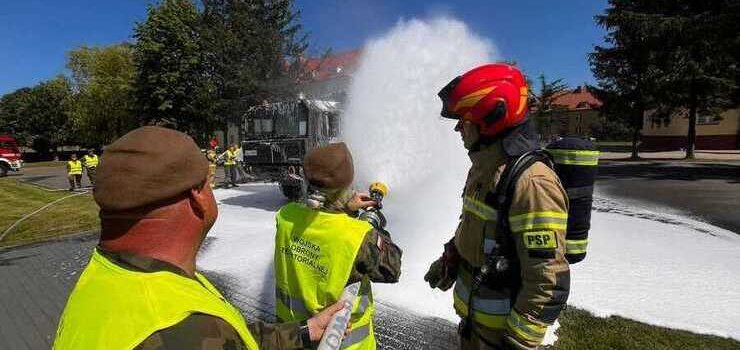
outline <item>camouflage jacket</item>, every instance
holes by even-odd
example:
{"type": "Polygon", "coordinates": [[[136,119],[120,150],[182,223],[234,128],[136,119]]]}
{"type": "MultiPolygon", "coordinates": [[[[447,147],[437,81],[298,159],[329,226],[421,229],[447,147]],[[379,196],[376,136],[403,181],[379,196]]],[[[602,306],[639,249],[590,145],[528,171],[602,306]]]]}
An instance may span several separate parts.
{"type": "MultiPolygon", "coordinates": [[[[367,275],[371,282],[386,283],[394,283],[398,282],[401,271],[401,266],[402,250],[392,241],[390,233],[386,230],[380,230],[373,228],[366,235],[355,259],[355,263],[349,277],[348,284],[354,283],[362,280],[363,276],[367,275]]],[[[359,212],[352,212],[346,209],[346,199],[333,203],[328,203],[322,210],[330,212],[344,212],[355,218],[359,216],[359,212]]]]}
{"type": "MultiPolygon", "coordinates": [[[[235,329],[220,318],[204,314],[192,314],[181,322],[168,328],[155,332],[137,346],[135,350],[164,350],[168,349],[189,350],[247,350],[235,329]]],[[[277,324],[269,324],[259,321],[247,324],[250,331],[262,349],[298,349],[309,348],[311,344],[304,343],[301,337],[300,322],[277,324]]],[[[129,270],[148,272],[161,271],[167,271],[191,278],[186,272],[171,264],[155,259],[122,252],[111,252],[98,247],[99,252],[118,265],[129,270]]]]}
{"type": "Polygon", "coordinates": [[[455,286],[456,308],[461,316],[466,315],[472,277],[485,262],[488,255],[483,250],[490,248],[495,242],[500,245],[493,250],[512,259],[509,271],[487,280],[474,295],[474,315],[473,332],[488,345],[499,345],[505,342],[518,349],[533,349],[542,342],[546,328],[554,322],[565,305],[569,294],[570,278],[569,266],[565,258],[568,203],[567,196],[556,174],[547,165],[537,162],[524,171],[517,181],[508,214],[509,232],[499,232],[498,213],[490,199],[505,167],[507,158],[499,141],[470,154],[473,164],[469,172],[463,195],[464,208],[454,241],[458,251],[464,262],[455,286]]]}

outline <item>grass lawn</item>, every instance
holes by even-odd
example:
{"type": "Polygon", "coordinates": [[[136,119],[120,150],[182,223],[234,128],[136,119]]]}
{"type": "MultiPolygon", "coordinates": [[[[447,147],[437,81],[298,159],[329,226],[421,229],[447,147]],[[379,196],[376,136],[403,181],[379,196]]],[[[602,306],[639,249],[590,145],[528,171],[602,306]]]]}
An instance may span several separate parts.
{"type": "Polygon", "coordinates": [[[615,316],[604,318],[594,316],[588,312],[570,307],[561,314],[560,321],[561,326],[557,332],[559,338],[555,345],[547,348],[553,350],[609,350],[616,349],[687,350],[691,349],[720,350],[740,349],[740,342],[731,339],[705,335],[700,335],[688,332],[654,326],[615,316]]]}
{"type": "MultiPolygon", "coordinates": [[[[27,219],[6,235],[0,242],[0,246],[6,246],[37,241],[59,236],[99,228],[98,209],[90,193],[78,196],[66,199],[27,219]]],[[[69,192],[50,192],[31,185],[21,183],[9,178],[2,178],[0,182],[0,221],[0,234],[23,216],[55,200],[69,195],[69,192]]]]}

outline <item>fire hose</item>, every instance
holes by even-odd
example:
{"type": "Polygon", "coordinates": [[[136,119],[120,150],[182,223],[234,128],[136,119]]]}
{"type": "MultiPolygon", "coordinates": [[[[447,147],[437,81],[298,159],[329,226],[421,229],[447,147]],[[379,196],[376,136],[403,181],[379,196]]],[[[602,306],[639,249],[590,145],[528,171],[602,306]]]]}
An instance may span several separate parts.
{"type": "Polygon", "coordinates": [[[89,191],[81,191],[83,192],[78,192],[55,200],[43,206],[24,216],[16,221],[1,233],[0,234],[0,241],[2,241],[6,235],[10,232],[21,223],[27,219],[37,214],[58,203],[66,199],[82,195],[89,193],[89,191]]]}

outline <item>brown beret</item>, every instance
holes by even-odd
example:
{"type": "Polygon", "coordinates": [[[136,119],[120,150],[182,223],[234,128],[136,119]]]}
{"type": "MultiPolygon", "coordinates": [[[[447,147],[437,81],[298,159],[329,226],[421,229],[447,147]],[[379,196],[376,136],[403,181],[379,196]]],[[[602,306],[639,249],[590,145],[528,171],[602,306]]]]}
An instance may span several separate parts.
{"type": "Polygon", "coordinates": [[[352,157],[347,147],[344,143],[334,143],[326,146],[313,149],[306,156],[304,162],[304,174],[311,184],[322,188],[333,189],[342,188],[350,186],[354,177],[354,171],[352,157]]]}
{"type": "Polygon", "coordinates": [[[101,209],[117,211],[140,207],[172,198],[204,183],[207,177],[208,163],[191,137],[175,130],[153,126],[145,126],[134,130],[121,137],[105,149],[97,169],[97,177],[93,195],[101,209]]]}

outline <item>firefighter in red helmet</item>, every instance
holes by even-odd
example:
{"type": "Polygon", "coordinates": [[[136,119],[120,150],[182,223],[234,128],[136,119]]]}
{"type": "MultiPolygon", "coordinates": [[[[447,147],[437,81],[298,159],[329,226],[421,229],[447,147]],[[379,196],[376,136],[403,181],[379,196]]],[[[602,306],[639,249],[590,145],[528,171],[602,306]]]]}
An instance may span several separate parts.
{"type": "Polygon", "coordinates": [[[445,291],[453,287],[454,307],[461,319],[459,330],[462,349],[535,349],[542,343],[547,327],[553,324],[566,304],[570,282],[569,266],[565,257],[565,241],[568,207],[567,195],[556,174],[546,164],[536,163],[526,169],[517,179],[507,203],[497,203],[497,185],[507,167],[513,160],[537,147],[533,124],[527,119],[527,85],[522,73],[514,66],[506,64],[488,64],[476,68],[451,81],[439,94],[443,104],[442,116],[458,120],[455,131],[459,132],[472,161],[463,194],[463,212],[455,235],[444,247],[444,254],[433,263],[425,277],[431,287],[445,291]]]}

